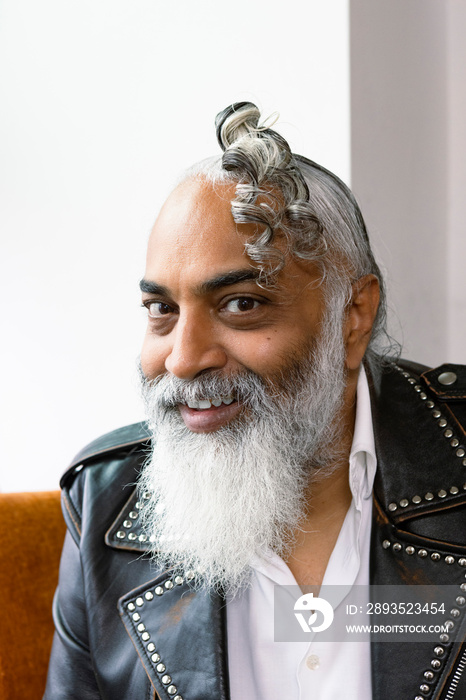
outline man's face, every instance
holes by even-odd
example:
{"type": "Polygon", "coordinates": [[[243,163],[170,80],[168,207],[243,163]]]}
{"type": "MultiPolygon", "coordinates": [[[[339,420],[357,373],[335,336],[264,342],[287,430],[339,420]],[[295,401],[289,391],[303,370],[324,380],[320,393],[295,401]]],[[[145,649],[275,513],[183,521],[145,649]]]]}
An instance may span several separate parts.
{"type": "MultiPolygon", "coordinates": [[[[235,195],[234,185],[219,185],[215,187],[201,180],[188,180],[177,187],[167,200],[155,224],[150,238],[143,289],[143,302],[148,310],[148,325],[141,356],[142,369],[148,380],[166,374],[188,381],[211,371],[226,377],[248,369],[272,384],[280,384],[281,372],[305,354],[319,335],[324,312],[323,295],[316,269],[311,263],[297,261],[288,256],[273,289],[257,286],[258,272],[244,251],[244,245],[255,231],[253,224],[237,225],[231,216],[231,201],[235,195]]],[[[185,424],[193,432],[205,433],[214,431],[233,420],[242,408],[232,396],[212,396],[192,407],[182,404],[178,407],[185,424]]]]}
{"type": "Polygon", "coordinates": [[[215,189],[198,179],[181,184],[167,201],[155,225],[150,241],[142,296],[149,313],[148,328],[141,357],[146,414],[152,434],[152,451],[138,479],[140,490],[152,493],[141,513],[157,565],[202,571],[203,585],[233,592],[247,581],[253,559],[273,550],[284,557],[304,516],[311,482],[329,477],[340,461],[342,428],[341,417],[347,378],[341,304],[324,309],[323,294],[314,266],[287,258],[274,288],[257,285],[258,270],[244,252],[244,245],[256,231],[252,225],[235,225],[230,210],[235,187],[223,185],[215,189]]]}

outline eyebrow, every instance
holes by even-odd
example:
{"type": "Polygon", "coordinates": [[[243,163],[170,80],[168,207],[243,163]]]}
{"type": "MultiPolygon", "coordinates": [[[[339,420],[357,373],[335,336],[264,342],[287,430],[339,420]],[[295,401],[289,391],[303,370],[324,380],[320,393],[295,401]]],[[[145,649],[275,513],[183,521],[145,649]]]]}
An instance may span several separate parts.
{"type": "Polygon", "coordinates": [[[152,282],[143,278],[139,283],[140,291],[146,293],[163,296],[170,296],[167,288],[154,282],[152,282]]]}
{"type": "MultiPolygon", "coordinates": [[[[211,279],[201,283],[196,290],[199,294],[205,294],[225,287],[230,286],[247,281],[257,281],[260,276],[260,270],[252,268],[247,268],[233,271],[219,275],[211,279]]],[[[171,296],[168,288],[148,280],[142,279],[139,284],[141,292],[164,296],[171,296]]]]}
{"type": "Polygon", "coordinates": [[[224,287],[247,281],[257,281],[261,275],[259,269],[247,268],[234,271],[220,275],[204,282],[199,287],[199,291],[205,293],[217,290],[224,287]]]}

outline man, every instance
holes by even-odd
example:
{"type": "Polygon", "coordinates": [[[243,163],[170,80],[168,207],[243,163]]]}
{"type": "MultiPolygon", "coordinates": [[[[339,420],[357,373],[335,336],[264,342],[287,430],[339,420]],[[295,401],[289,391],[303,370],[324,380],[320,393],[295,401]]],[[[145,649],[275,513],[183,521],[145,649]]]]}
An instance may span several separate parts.
{"type": "MultiPolygon", "coordinates": [[[[276,132],[259,124],[259,111],[251,103],[237,103],[217,116],[217,133],[224,155],[193,166],[168,198],[152,230],[141,292],[149,323],[140,361],[148,423],[121,429],[94,442],[77,457],[62,480],[65,517],[69,526],[54,609],[56,633],[45,699],[172,698],[178,700],[306,698],[376,700],[465,697],[466,688],[464,636],[466,457],[464,442],[466,371],[452,364],[434,370],[382,360],[385,312],[384,288],[356,202],[344,184],[320,166],[294,154],[276,132]],[[430,643],[365,644],[273,641],[274,587],[344,585],[346,590],[380,584],[449,584],[453,590],[447,631],[430,643]]],[[[344,592],[334,607],[343,608],[344,592]]]]}

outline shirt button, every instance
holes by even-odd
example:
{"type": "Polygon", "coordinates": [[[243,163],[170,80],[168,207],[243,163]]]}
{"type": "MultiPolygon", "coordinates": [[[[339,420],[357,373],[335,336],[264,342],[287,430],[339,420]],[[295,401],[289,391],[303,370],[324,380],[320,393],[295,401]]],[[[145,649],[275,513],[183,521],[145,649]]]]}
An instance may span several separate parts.
{"type": "Polygon", "coordinates": [[[318,658],[320,657],[315,654],[311,654],[311,655],[307,657],[306,662],[307,667],[311,670],[315,670],[319,668],[320,664],[320,659],[318,658]]]}

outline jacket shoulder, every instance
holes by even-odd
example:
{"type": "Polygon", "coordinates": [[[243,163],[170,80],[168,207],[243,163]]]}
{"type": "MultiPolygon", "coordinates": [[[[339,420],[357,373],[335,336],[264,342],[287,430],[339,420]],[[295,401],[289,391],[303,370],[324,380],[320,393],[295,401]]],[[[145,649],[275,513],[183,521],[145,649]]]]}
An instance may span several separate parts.
{"type": "Polygon", "coordinates": [[[434,368],[430,368],[415,362],[407,360],[399,360],[398,364],[398,368],[415,377],[420,381],[424,389],[429,391],[432,399],[442,404],[450,404],[450,410],[457,412],[462,424],[466,424],[466,414],[463,413],[464,409],[463,405],[466,401],[466,366],[461,364],[445,363],[434,368]]]}
{"type": "Polygon", "coordinates": [[[121,501],[127,498],[128,487],[134,488],[139,473],[150,449],[150,432],[146,423],[142,422],[123,427],[99,437],[81,450],[73,460],[61,479],[63,513],[69,529],[74,538],[78,543],[81,533],[81,527],[84,513],[92,513],[96,507],[99,512],[99,517],[110,518],[115,509],[121,508],[121,501]],[[103,514],[108,509],[109,513],[103,514]]]}
{"type": "Polygon", "coordinates": [[[396,370],[404,372],[420,381],[424,388],[429,390],[437,401],[449,403],[466,402],[466,364],[444,363],[434,368],[406,359],[400,359],[395,363],[385,364],[377,359],[370,358],[367,365],[376,386],[385,377],[396,375],[396,370]]]}
{"type": "MultiPolygon", "coordinates": [[[[463,531],[466,501],[466,486],[464,482],[464,468],[466,464],[466,366],[457,364],[447,363],[432,369],[404,360],[398,360],[395,365],[380,367],[377,374],[371,374],[371,404],[377,460],[377,470],[374,488],[376,497],[391,522],[407,522],[416,518],[436,517],[441,512],[448,510],[452,519],[460,505],[463,531]]],[[[419,532],[421,524],[415,522],[419,532]]]]}
{"type": "Polygon", "coordinates": [[[104,460],[109,456],[118,451],[128,451],[138,445],[142,445],[150,440],[150,432],[146,422],[139,422],[126,426],[122,427],[101,436],[90,443],[78,452],[63,475],[60,481],[60,486],[63,488],[69,486],[73,479],[73,475],[79,473],[83,467],[92,464],[96,464],[104,460]]]}
{"type": "Polygon", "coordinates": [[[116,429],[99,437],[84,447],[75,457],[70,464],[70,468],[102,454],[134,445],[146,441],[150,438],[150,432],[146,422],[139,422],[116,429]]]}
{"type": "Polygon", "coordinates": [[[466,466],[465,452],[466,448],[466,365],[451,363],[444,363],[433,369],[409,360],[401,359],[371,375],[374,400],[382,409],[386,403],[385,419],[393,419],[403,413],[412,433],[417,414],[428,431],[442,436],[443,443],[452,430],[455,434],[450,447],[454,447],[456,456],[464,460],[463,466],[466,466]],[[427,412],[422,410],[421,406],[428,408],[427,412]],[[439,430],[434,426],[438,422],[439,430]],[[446,435],[442,429],[447,428],[446,435]]]}

